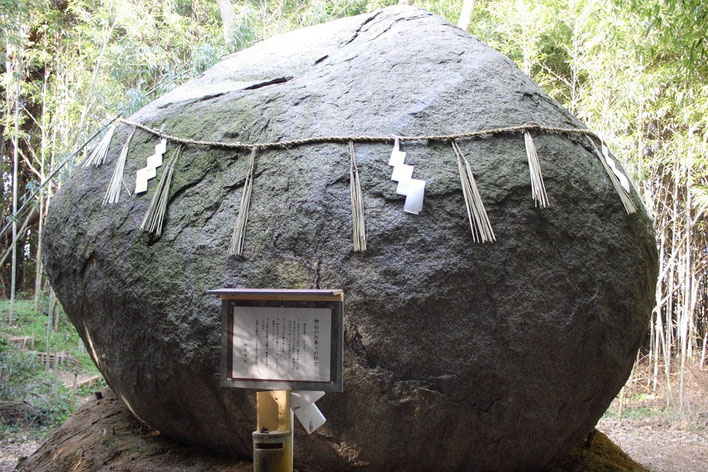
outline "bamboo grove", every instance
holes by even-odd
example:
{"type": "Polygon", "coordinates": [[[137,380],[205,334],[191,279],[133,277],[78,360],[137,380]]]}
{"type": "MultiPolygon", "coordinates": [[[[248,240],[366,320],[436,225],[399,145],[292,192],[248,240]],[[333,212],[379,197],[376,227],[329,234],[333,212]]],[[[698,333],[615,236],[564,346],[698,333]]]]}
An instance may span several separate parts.
{"type": "MultiPolygon", "coordinates": [[[[653,215],[661,263],[652,322],[641,354],[651,365],[653,387],[671,387],[670,379],[679,376],[679,391],[668,393],[668,401],[683,408],[683,385],[690,366],[705,365],[708,328],[708,241],[706,235],[708,196],[708,57],[704,26],[708,21],[708,11],[700,0],[476,0],[443,0],[410,2],[468,27],[468,32],[508,55],[545,90],[607,140],[633,176],[646,207],[653,215]]],[[[35,296],[35,304],[52,295],[41,269],[41,239],[47,205],[72,168],[86,156],[86,149],[76,152],[105,119],[120,113],[126,116],[155,98],[207,69],[224,55],[279,32],[396,4],[396,0],[269,0],[230,2],[223,0],[0,0],[1,114],[2,234],[0,240],[0,290],[4,297],[35,296]]]]}

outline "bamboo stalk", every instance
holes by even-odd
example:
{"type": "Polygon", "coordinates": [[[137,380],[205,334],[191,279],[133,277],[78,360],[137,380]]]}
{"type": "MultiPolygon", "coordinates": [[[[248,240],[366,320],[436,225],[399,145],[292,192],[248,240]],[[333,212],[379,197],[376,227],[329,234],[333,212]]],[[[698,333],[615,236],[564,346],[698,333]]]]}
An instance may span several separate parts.
{"type": "Polygon", "coordinates": [[[6,250],[2,257],[0,259],[0,267],[6,261],[7,257],[11,254],[19,239],[21,238],[28,226],[29,222],[33,217],[35,213],[30,213],[32,214],[28,215],[18,233],[12,241],[10,248],[6,250]]]}
{"type": "MultiPolygon", "coordinates": [[[[51,155],[50,169],[53,169],[49,175],[39,184],[37,189],[28,196],[23,198],[24,202],[20,208],[11,216],[14,218],[19,218],[23,211],[29,208],[35,197],[45,186],[49,186],[54,178],[64,167],[68,163],[72,160],[102,131],[113,123],[118,117],[118,115],[106,123],[103,127],[98,130],[87,140],[58,165],[55,168],[55,152],[53,151],[51,155]]],[[[10,221],[0,232],[0,237],[4,236],[7,231],[11,228],[12,223],[10,221]]],[[[47,207],[51,198],[51,188],[49,188],[47,199],[47,207]]],[[[56,146],[56,129],[55,127],[52,143],[56,146]]]]}
{"type": "Polygon", "coordinates": [[[45,371],[49,371],[49,357],[51,337],[51,332],[53,324],[54,305],[53,302],[54,297],[55,297],[53,289],[50,289],[50,301],[47,321],[46,334],[46,343],[45,352],[47,353],[47,357],[45,361],[45,371]]]}
{"type": "MultiPolygon", "coordinates": [[[[41,190],[38,195],[39,204],[38,240],[37,244],[35,270],[35,282],[34,305],[35,311],[39,311],[39,305],[41,293],[42,277],[43,268],[42,259],[43,226],[44,220],[44,195],[41,190]]],[[[46,113],[47,91],[47,83],[49,75],[49,68],[45,67],[45,71],[43,83],[42,94],[41,142],[40,165],[40,182],[44,181],[45,177],[46,145],[46,140],[47,136],[46,129],[46,113]]]]}
{"type": "MultiPolygon", "coordinates": [[[[16,77],[14,99],[14,125],[13,148],[13,164],[12,187],[12,212],[14,216],[17,212],[18,180],[19,169],[18,165],[19,157],[19,132],[20,80],[18,75],[21,68],[21,51],[18,47],[15,52],[16,56],[16,69],[11,76],[16,77]]],[[[8,321],[11,326],[13,322],[16,287],[17,261],[17,252],[16,248],[17,234],[17,219],[13,217],[12,224],[12,237],[13,241],[12,250],[11,275],[11,292],[9,317],[8,321]]]]}

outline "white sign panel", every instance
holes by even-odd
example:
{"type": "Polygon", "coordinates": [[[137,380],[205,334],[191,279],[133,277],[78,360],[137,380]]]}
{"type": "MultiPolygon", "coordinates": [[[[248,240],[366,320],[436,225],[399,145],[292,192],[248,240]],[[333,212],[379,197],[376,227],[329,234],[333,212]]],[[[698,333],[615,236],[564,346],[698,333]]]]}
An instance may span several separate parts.
{"type": "Polygon", "coordinates": [[[321,382],[330,382],[332,317],[330,308],[280,307],[233,306],[232,357],[232,379],[243,379],[321,382]]]}

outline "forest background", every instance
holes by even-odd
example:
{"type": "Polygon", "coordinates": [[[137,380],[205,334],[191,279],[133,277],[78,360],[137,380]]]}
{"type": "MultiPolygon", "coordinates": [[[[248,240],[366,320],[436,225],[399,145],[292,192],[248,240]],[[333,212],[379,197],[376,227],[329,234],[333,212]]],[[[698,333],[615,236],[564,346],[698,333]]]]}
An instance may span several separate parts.
{"type": "MultiPolygon", "coordinates": [[[[708,197],[708,51],[706,44],[708,9],[703,0],[474,0],[405,1],[443,16],[516,61],[520,68],[593,130],[603,136],[631,174],[647,209],[652,213],[661,263],[651,327],[639,356],[647,385],[653,390],[662,389],[666,403],[686,413],[685,386],[692,367],[704,370],[708,329],[708,240],[706,236],[708,197]]],[[[255,0],[235,2],[219,0],[0,0],[0,97],[0,157],[2,231],[0,235],[0,296],[9,299],[9,310],[0,317],[0,324],[12,325],[16,298],[33,297],[36,309],[48,305],[50,328],[55,299],[41,268],[41,243],[46,207],[72,169],[85,158],[92,145],[81,147],[106,121],[120,113],[127,116],[169,90],[200,74],[223,56],[278,33],[399,3],[395,0],[255,0]]]]}

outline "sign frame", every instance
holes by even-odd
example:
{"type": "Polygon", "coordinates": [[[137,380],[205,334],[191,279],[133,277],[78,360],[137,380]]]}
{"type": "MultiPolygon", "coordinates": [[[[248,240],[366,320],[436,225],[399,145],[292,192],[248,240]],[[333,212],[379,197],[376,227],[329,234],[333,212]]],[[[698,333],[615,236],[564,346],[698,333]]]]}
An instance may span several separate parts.
{"type": "Polygon", "coordinates": [[[262,390],[289,390],[339,392],[343,392],[343,291],[314,289],[310,290],[280,289],[259,289],[225,288],[224,289],[210,290],[209,293],[218,295],[222,301],[222,322],[220,371],[220,386],[226,388],[241,388],[262,390]],[[316,381],[273,379],[236,379],[232,377],[233,369],[233,339],[234,309],[240,306],[274,308],[286,307],[301,308],[325,308],[330,310],[331,325],[330,376],[329,381],[316,381]]]}

